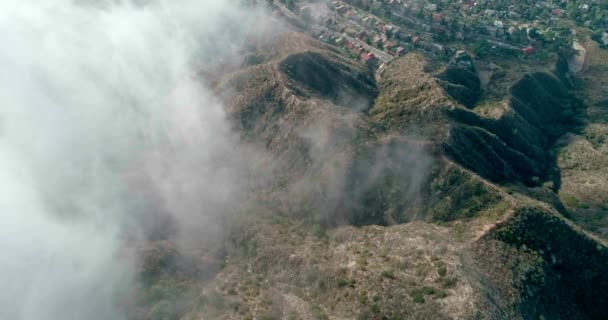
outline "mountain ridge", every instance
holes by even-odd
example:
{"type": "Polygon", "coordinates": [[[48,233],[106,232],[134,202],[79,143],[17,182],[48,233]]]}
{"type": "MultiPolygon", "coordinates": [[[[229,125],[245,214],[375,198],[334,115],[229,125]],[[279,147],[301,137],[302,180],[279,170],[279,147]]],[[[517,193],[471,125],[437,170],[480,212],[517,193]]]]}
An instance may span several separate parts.
{"type": "MultiPolygon", "coordinates": [[[[568,212],[554,191],[560,190],[559,173],[551,148],[559,137],[576,126],[576,116],[584,109],[557,77],[545,72],[527,74],[513,84],[499,112],[482,112],[455,99],[443,66],[436,65],[418,54],[409,54],[385,66],[374,76],[365,65],[352,63],[309,37],[291,31],[274,39],[274,45],[250,46],[251,55],[272,58],[246,62],[242,69],[221,77],[214,89],[225,98],[228,114],[243,139],[264,146],[265,155],[259,163],[270,178],[246,207],[244,214],[234,218],[225,239],[203,253],[213,270],[201,283],[200,276],[185,273],[150,275],[147,287],[164,291],[174,280],[197,292],[174,310],[177,318],[190,319],[205,317],[228,319],[327,319],[504,318],[599,319],[608,292],[607,275],[601,271],[608,261],[606,244],[589,236],[566,220],[568,212]],[[536,99],[528,90],[539,90],[547,99],[536,99]],[[353,92],[363,97],[348,97],[353,92]]],[[[171,302],[161,294],[155,304],[171,302]]],[[[477,81],[458,81],[457,85],[469,84],[477,81]]]]}

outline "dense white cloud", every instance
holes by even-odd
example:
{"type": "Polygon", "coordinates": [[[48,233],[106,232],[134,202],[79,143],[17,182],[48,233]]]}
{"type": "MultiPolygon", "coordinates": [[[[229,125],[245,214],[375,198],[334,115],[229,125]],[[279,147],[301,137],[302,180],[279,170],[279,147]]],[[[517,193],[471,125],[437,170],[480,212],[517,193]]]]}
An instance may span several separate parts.
{"type": "Polygon", "coordinates": [[[123,230],[152,210],[159,210],[175,216],[187,235],[197,233],[208,221],[204,218],[229,209],[232,197],[241,191],[237,182],[242,173],[244,157],[230,132],[221,105],[195,76],[192,66],[219,59],[238,44],[252,16],[239,11],[231,1],[129,1],[5,0],[0,5],[0,175],[0,284],[0,319],[48,320],[53,319],[121,319],[123,315],[118,305],[129,289],[132,261],[123,244],[123,230]]]}

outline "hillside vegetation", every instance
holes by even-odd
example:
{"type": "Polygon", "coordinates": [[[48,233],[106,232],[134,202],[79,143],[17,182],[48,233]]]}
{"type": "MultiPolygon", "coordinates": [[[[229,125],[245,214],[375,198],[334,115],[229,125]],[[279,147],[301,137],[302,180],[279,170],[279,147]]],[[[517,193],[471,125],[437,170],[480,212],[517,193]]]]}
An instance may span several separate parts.
{"type": "Polygon", "coordinates": [[[434,64],[418,54],[409,54],[388,64],[376,75],[369,68],[346,59],[307,36],[292,32],[243,49],[251,58],[237,68],[219,76],[214,89],[224,97],[230,117],[244,140],[262,146],[265,154],[254,162],[266,178],[241,214],[228,222],[230,230],[224,239],[195,253],[177,253],[165,242],[158,243],[143,268],[142,290],[151,304],[143,306],[137,319],[602,319],[608,293],[608,249],[603,241],[588,235],[570,220],[571,208],[585,194],[572,192],[572,201],[566,201],[565,191],[575,188],[569,178],[563,179],[565,158],[553,151],[564,135],[577,133],[587,109],[559,77],[542,70],[522,75],[509,86],[508,94],[490,109],[475,108],[482,90],[476,73],[434,64]]]}

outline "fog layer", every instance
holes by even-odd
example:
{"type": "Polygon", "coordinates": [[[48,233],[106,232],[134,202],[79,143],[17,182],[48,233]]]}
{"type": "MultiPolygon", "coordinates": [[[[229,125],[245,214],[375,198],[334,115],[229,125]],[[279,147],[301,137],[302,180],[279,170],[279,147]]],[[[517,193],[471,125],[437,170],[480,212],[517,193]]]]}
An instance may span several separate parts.
{"type": "Polygon", "coordinates": [[[164,215],[171,216],[184,240],[213,230],[209,219],[229,210],[243,190],[238,180],[245,174],[245,154],[230,133],[222,108],[196,76],[194,67],[219,59],[241,41],[252,16],[236,9],[231,1],[127,1],[5,0],[0,5],[0,167],[0,240],[3,252],[0,256],[0,319],[48,320],[53,319],[122,319],[121,302],[129,292],[134,262],[126,236],[137,238],[141,228],[144,235],[154,229],[152,220],[164,215]]]}

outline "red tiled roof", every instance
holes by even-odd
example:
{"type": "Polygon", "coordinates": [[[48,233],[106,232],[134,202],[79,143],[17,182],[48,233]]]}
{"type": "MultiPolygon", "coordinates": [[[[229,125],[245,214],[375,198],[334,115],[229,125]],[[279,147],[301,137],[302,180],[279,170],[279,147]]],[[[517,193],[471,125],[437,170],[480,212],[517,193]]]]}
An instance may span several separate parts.
{"type": "Polygon", "coordinates": [[[523,48],[522,51],[527,54],[531,54],[535,53],[535,48],[531,47],[525,47],[527,48],[523,48]]]}
{"type": "Polygon", "coordinates": [[[368,61],[376,58],[376,56],[372,53],[363,53],[361,56],[361,57],[364,61],[368,61]]]}

